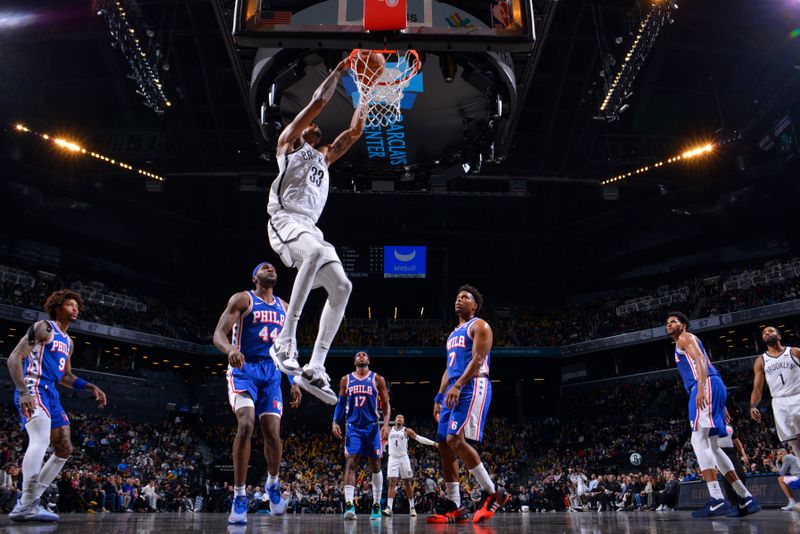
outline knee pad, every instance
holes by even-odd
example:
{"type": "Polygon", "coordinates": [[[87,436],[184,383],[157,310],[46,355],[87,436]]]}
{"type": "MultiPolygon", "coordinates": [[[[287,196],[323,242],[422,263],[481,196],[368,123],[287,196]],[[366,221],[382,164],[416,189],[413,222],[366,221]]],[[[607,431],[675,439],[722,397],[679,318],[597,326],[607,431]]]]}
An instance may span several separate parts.
{"type": "Polygon", "coordinates": [[[710,448],[710,443],[707,436],[705,434],[706,430],[692,431],[691,443],[697,459],[698,464],[702,471],[716,468],[716,459],[710,448]]]}

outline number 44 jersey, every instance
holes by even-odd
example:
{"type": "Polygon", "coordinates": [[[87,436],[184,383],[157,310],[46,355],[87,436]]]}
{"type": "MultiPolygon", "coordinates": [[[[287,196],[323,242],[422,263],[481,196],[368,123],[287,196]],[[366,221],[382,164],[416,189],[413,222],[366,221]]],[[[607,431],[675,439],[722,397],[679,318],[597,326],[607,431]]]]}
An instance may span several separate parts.
{"type": "Polygon", "coordinates": [[[303,143],[298,149],[277,156],[278,160],[279,174],[272,184],[270,189],[268,207],[269,216],[273,216],[281,210],[306,216],[316,224],[325,206],[329,190],[329,175],[327,163],[324,155],[309,144],[303,143]]]}

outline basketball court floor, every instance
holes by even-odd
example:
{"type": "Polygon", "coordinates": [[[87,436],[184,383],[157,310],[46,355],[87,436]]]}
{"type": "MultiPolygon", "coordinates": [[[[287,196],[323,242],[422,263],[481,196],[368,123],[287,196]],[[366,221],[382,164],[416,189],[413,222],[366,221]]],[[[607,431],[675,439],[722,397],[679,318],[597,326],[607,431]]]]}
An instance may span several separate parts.
{"type": "Polygon", "coordinates": [[[64,514],[58,524],[14,524],[4,517],[0,518],[0,531],[8,534],[61,533],[89,534],[100,533],[126,534],[219,533],[241,534],[250,533],[274,534],[381,533],[393,534],[452,533],[498,534],[571,532],[585,534],[604,532],[632,534],[645,533],[683,534],[687,532],[738,534],[762,534],[795,533],[800,531],[800,514],[773,510],[767,510],[745,519],[724,518],[707,520],[693,520],[689,512],[645,513],[586,513],[500,514],[484,525],[428,525],[423,517],[412,519],[406,514],[371,522],[367,516],[345,522],[340,516],[320,515],[289,515],[278,517],[251,515],[247,526],[227,526],[227,514],[64,514]]]}

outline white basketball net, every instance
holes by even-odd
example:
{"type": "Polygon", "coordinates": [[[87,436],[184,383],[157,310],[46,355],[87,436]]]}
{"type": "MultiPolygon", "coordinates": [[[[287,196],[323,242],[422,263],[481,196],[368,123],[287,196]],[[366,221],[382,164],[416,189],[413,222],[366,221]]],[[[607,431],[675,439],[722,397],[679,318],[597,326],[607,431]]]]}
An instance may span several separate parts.
{"type": "Polygon", "coordinates": [[[404,53],[397,51],[379,51],[384,55],[386,62],[382,73],[378,74],[377,70],[372,68],[368,62],[370,55],[368,50],[354,49],[351,55],[351,67],[350,72],[355,82],[359,92],[361,105],[366,105],[367,116],[365,125],[369,127],[388,126],[397,122],[402,118],[400,104],[403,97],[403,92],[419,69],[420,65],[419,57],[416,51],[410,49],[404,53]]]}

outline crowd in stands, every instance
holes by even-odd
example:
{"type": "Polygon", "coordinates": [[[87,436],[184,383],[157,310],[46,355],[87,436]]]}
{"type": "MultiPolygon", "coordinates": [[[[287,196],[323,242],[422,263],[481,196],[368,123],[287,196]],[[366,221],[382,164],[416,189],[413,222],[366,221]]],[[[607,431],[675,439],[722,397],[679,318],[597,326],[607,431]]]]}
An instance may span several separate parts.
{"type": "MultiPolygon", "coordinates": [[[[693,318],[732,312],[800,298],[800,274],[797,260],[783,260],[782,266],[786,266],[779,276],[755,278],[753,284],[731,284],[730,281],[754,271],[749,267],[716,274],[691,277],[677,283],[683,290],[680,296],[665,302],[631,312],[620,312],[617,306],[636,297],[657,295],[657,288],[629,288],[615,289],[614,298],[589,304],[526,307],[512,306],[504,308],[490,301],[482,314],[493,326],[496,346],[560,346],[663,325],[665,312],[678,308],[693,318]]],[[[191,310],[142,296],[138,298],[147,305],[147,313],[89,302],[82,319],[195,342],[208,343],[219,311],[198,305],[191,310]]],[[[346,319],[333,344],[340,346],[441,346],[451,326],[447,321],[428,321],[408,327],[398,327],[393,320],[346,319]]],[[[80,277],[65,275],[43,278],[30,271],[29,284],[0,280],[0,303],[39,310],[47,295],[54,289],[76,285],[80,277]]],[[[300,345],[313,345],[317,326],[313,310],[308,310],[298,332],[300,345]]],[[[763,273],[775,266],[769,262],[763,266],[763,273]]],[[[126,290],[115,288],[116,293],[125,294],[126,290]]]]}
{"type": "MultiPolygon", "coordinates": [[[[690,443],[690,430],[686,417],[687,397],[676,375],[642,381],[564,388],[558,410],[549,418],[514,422],[493,416],[487,424],[485,441],[480,445],[481,456],[497,483],[512,495],[507,511],[578,510],[661,510],[674,508],[678,481],[697,479],[699,471],[690,443]],[[638,466],[630,462],[634,452],[641,459],[638,466]]],[[[176,420],[157,424],[136,422],[108,415],[70,413],[74,454],[47,497],[65,512],[227,511],[232,497],[232,486],[211,468],[216,462],[228,463],[236,425],[197,425],[176,420]]],[[[289,513],[342,513],[343,443],[332,436],[323,418],[305,428],[283,428],[283,458],[281,476],[289,513]]],[[[751,422],[745,408],[753,372],[746,369],[723,374],[730,391],[737,391],[744,408],[731,401],[728,406],[747,455],[745,466],[749,474],[776,471],[778,441],[767,402],[762,404],[764,424],[751,422]]],[[[0,463],[3,467],[0,488],[0,509],[8,511],[20,487],[19,467],[26,440],[13,406],[0,405],[0,463]]],[[[411,451],[417,511],[427,514],[443,504],[444,484],[436,448],[413,444],[411,451]]],[[[253,512],[269,509],[263,492],[264,464],[258,461],[263,444],[257,431],[252,449],[253,465],[261,466],[248,487],[253,512]]],[[[363,465],[356,478],[356,502],[359,512],[367,513],[372,503],[369,473],[363,465]]],[[[470,475],[461,470],[462,494],[471,507],[481,500],[481,492],[470,475]]],[[[400,487],[394,507],[399,514],[408,510],[408,498],[400,487]]],[[[424,420],[412,426],[419,434],[432,437],[436,429],[424,420]]]]}

